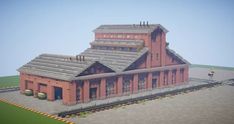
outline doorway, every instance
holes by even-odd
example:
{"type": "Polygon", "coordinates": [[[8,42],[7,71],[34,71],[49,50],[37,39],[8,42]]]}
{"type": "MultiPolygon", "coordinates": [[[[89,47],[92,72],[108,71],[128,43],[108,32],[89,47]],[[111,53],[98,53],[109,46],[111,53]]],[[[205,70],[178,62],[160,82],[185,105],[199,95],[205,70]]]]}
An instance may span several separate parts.
{"type": "Polygon", "coordinates": [[[95,100],[97,97],[97,88],[90,88],[90,96],[89,96],[91,100],[95,100]]]}
{"type": "Polygon", "coordinates": [[[55,92],[54,90],[55,94],[55,100],[58,100],[63,99],[62,96],[62,88],[58,87],[55,87],[55,92]]]}
{"type": "Polygon", "coordinates": [[[157,78],[153,79],[152,80],[152,89],[158,88],[157,87],[157,78]]]}

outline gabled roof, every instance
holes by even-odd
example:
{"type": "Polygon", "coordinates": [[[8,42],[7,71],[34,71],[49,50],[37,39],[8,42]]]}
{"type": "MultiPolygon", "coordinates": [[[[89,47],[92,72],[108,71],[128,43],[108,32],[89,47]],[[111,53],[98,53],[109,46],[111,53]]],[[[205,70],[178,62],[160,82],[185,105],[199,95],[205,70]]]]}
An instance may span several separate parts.
{"type": "Polygon", "coordinates": [[[80,54],[85,56],[85,61],[79,61],[73,56],[60,55],[48,54],[42,54],[37,57],[28,63],[18,69],[19,72],[23,72],[29,74],[30,74],[47,77],[57,79],[68,81],[75,79],[77,75],[78,75],[90,67],[95,63],[98,62],[116,72],[118,72],[122,71],[148,51],[148,49],[144,48],[137,52],[118,51],[102,50],[98,50],[89,48],[82,53],[80,54]],[[69,59],[72,58],[71,60],[69,59]]]}
{"type": "Polygon", "coordinates": [[[135,47],[143,47],[144,45],[144,41],[142,40],[130,40],[114,39],[97,39],[89,44],[93,45],[91,46],[120,46],[135,47]]]}
{"type": "Polygon", "coordinates": [[[106,50],[92,49],[90,48],[84,51],[81,55],[84,55],[86,58],[91,59],[94,61],[98,61],[106,66],[110,68],[116,72],[120,72],[123,71],[134,62],[146,53],[148,52],[148,48],[146,46],[139,51],[135,52],[124,51],[110,50],[106,50]]]}
{"type": "Polygon", "coordinates": [[[191,64],[185,59],[173,50],[168,47],[166,47],[166,50],[171,54],[172,54],[180,60],[186,64],[190,64],[189,65],[191,64]]]}
{"type": "Polygon", "coordinates": [[[70,79],[83,71],[95,63],[95,61],[90,61],[92,60],[86,61],[77,61],[74,56],[59,55],[51,54],[42,54],[37,57],[17,70],[20,72],[22,72],[35,75],[58,79],[65,80],[72,80],[70,79]],[[70,61],[70,56],[73,59],[71,60],[70,61]]]}
{"type": "Polygon", "coordinates": [[[133,24],[134,25],[102,25],[95,29],[93,32],[98,33],[150,33],[154,31],[155,29],[160,28],[166,33],[169,31],[161,25],[159,24],[155,24],[143,25],[145,26],[141,25],[137,25],[133,24]]]}

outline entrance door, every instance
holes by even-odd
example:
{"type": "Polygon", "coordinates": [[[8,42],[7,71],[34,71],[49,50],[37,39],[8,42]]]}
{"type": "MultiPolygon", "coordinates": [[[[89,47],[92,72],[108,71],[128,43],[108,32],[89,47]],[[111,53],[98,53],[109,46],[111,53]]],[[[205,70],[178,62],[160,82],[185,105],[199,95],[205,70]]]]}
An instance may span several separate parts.
{"type": "Polygon", "coordinates": [[[97,93],[96,95],[97,91],[97,88],[90,88],[90,96],[89,96],[91,100],[93,100],[97,98],[97,93]]]}
{"type": "Polygon", "coordinates": [[[62,88],[58,87],[55,87],[55,100],[60,99],[62,99],[62,88]]]}
{"type": "Polygon", "coordinates": [[[153,79],[152,80],[152,87],[153,89],[157,87],[157,78],[153,79]]]}

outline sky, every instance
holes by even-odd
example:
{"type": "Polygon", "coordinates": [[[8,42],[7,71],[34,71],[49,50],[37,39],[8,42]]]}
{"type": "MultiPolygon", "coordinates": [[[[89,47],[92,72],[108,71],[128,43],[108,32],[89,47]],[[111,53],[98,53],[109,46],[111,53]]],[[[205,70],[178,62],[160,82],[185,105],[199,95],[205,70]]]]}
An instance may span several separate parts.
{"type": "Polygon", "coordinates": [[[94,40],[94,34],[92,31],[100,25],[105,24],[138,24],[142,21],[147,21],[151,24],[160,24],[170,31],[167,34],[167,40],[170,44],[169,47],[177,52],[192,64],[200,64],[224,66],[234,67],[234,0],[112,0],[54,0],[0,0],[0,76],[14,75],[18,74],[17,69],[42,53],[46,53],[72,55],[77,55],[89,47],[89,43],[94,40]]]}

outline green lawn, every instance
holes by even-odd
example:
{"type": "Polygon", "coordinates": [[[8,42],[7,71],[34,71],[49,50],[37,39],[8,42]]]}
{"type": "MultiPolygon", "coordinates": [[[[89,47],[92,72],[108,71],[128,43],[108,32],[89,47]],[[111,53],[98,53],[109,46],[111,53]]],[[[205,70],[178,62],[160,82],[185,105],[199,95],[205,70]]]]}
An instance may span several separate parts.
{"type": "Polygon", "coordinates": [[[16,106],[11,105],[3,102],[0,102],[0,123],[3,124],[66,124],[60,121],[56,120],[55,120],[39,114],[23,109],[16,106]]]}
{"type": "Polygon", "coordinates": [[[191,68],[195,67],[206,68],[211,68],[216,69],[227,70],[234,71],[234,67],[229,67],[219,66],[207,65],[194,64],[190,65],[191,68]]]}
{"type": "Polygon", "coordinates": [[[0,77],[0,88],[8,87],[17,86],[18,86],[19,82],[19,76],[17,75],[15,76],[10,76],[0,77]]]}

